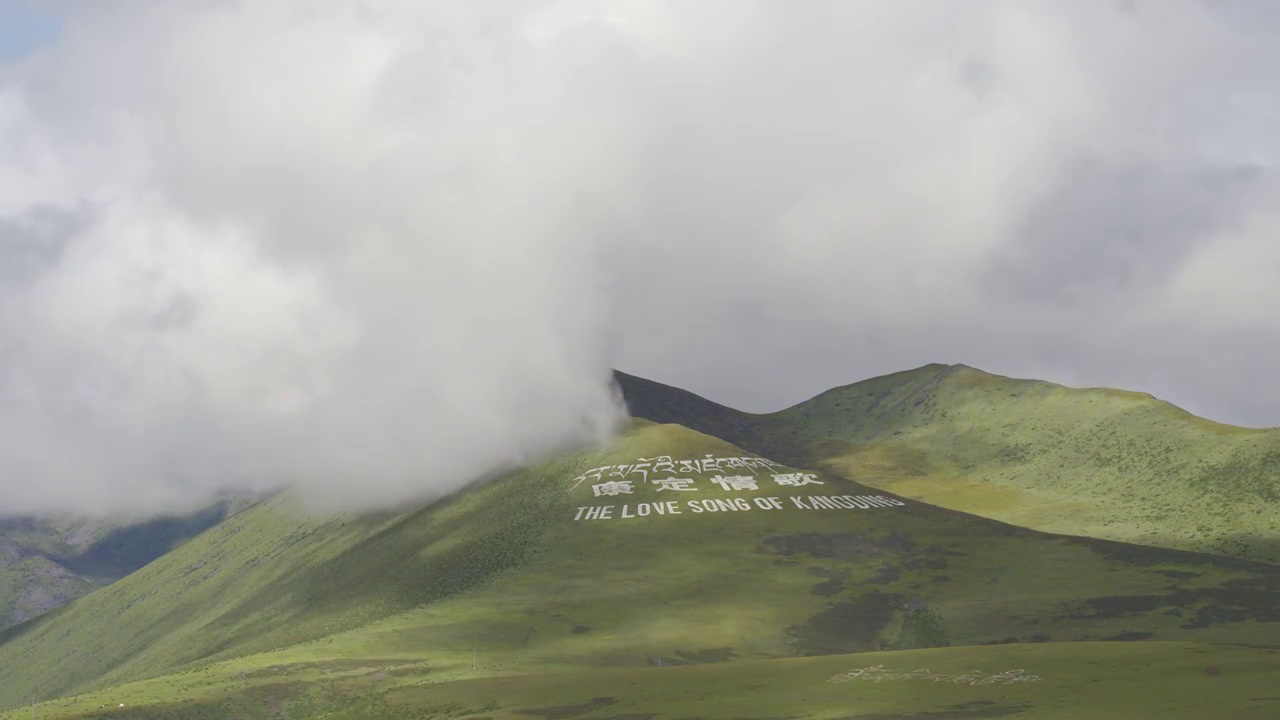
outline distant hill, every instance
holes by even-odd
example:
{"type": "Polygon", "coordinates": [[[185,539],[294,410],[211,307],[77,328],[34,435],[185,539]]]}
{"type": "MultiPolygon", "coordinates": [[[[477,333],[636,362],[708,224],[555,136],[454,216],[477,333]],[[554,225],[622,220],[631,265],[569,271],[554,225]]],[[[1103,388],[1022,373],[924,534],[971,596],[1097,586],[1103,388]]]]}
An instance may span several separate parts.
{"type": "Polygon", "coordinates": [[[171,550],[179,544],[227,518],[251,502],[249,498],[229,498],[192,514],[141,521],[106,521],[67,516],[20,516],[0,517],[0,629],[22,622],[67,603],[97,587],[118,580],[171,550]]]}
{"type": "Polygon", "coordinates": [[[866,484],[934,504],[1049,532],[1089,536],[1280,563],[1280,429],[1245,429],[1204,420],[1146,394],[1101,388],[1077,389],[1046,382],[1006,378],[964,366],[934,364],[837,388],[780,412],[757,415],[733,410],[680,390],[618,372],[616,377],[636,415],[681,423],[792,463],[837,471],[866,484]]]}
{"type": "Polygon", "coordinates": [[[0,535],[0,629],[37,616],[53,608],[63,605],[93,589],[94,585],[63,566],[44,557],[10,538],[0,535]]]}

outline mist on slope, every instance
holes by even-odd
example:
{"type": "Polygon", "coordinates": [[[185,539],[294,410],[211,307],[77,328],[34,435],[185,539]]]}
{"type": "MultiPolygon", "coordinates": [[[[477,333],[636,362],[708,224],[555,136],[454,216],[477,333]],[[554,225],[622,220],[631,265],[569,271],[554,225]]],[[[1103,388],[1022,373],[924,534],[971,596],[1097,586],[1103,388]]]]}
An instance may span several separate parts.
{"type": "Polygon", "coordinates": [[[60,44],[6,71],[0,93],[0,241],[4,254],[0,450],[4,511],[146,511],[193,505],[217,488],[260,488],[293,483],[319,503],[367,507],[455,489],[476,476],[567,445],[606,438],[624,413],[611,391],[602,340],[606,311],[592,245],[596,226],[625,209],[609,179],[629,161],[627,145],[610,134],[625,107],[597,102],[609,90],[576,49],[539,62],[519,17],[491,4],[487,16],[407,3],[367,16],[360,5],[199,3],[72,5],[60,44]]]}
{"type": "Polygon", "coordinates": [[[1266,359],[1280,349],[1274,307],[1280,306],[1271,139],[1275,22],[1249,3],[885,2],[253,2],[214,0],[178,4],[140,1],[52,3],[63,25],[57,39],[0,67],[0,512],[146,513],[196,507],[217,491],[293,485],[322,506],[375,507],[451,491],[488,472],[610,436],[626,413],[607,385],[612,364],[749,409],[774,409],[836,384],[939,360],[1050,380],[1132,386],[1228,421],[1264,423],[1279,396],[1266,359]]]}

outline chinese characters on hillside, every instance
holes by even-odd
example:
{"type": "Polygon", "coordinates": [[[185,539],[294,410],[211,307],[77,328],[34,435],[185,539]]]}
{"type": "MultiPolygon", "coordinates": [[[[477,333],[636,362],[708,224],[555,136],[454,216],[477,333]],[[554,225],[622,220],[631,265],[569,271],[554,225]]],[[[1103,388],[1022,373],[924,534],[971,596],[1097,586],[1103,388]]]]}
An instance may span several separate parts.
{"type": "Polygon", "coordinates": [[[574,478],[572,489],[589,482],[593,497],[629,499],[644,494],[656,499],[634,504],[585,506],[577,508],[574,520],[608,520],[663,515],[695,514],[785,509],[820,510],[889,508],[906,505],[901,501],[879,495],[821,495],[744,498],[741,493],[772,489],[813,487],[818,492],[828,483],[813,473],[786,472],[783,466],[767,459],[750,457],[720,458],[707,454],[703,459],[674,461],[670,456],[643,458],[629,464],[598,467],[574,478]],[[712,473],[710,478],[696,477],[712,473]]]}
{"type": "MultiPolygon", "coordinates": [[[[758,478],[751,476],[727,476],[717,475],[710,478],[710,483],[717,485],[725,491],[759,491],[758,478]]],[[[634,494],[635,487],[633,480],[614,480],[592,485],[594,497],[634,494]]],[[[694,478],[672,478],[648,479],[647,483],[656,486],[657,491],[697,492],[694,478]]],[[[772,479],[777,485],[796,487],[809,484],[825,484],[813,474],[792,473],[788,474],[771,474],[772,479]]]]}

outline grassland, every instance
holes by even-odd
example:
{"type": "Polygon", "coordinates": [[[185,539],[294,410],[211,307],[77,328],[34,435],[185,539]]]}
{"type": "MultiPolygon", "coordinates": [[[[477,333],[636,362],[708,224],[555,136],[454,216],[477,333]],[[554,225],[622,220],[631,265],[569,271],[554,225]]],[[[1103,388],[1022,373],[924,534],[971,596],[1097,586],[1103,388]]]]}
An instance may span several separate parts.
{"type": "Polygon", "coordinates": [[[964,366],[932,365],[837,388],[781,412],[761,415],[741,413],[684,392],[622,374],[618,377],[633,408],[646,417],[681,423],[797,465],[827,469],[876,487],[929,503],[1048,532],[1095,537],[1280,563],[1280,429],[1246,429],[1207,421],[1148,395],[1102,388],[1076,389],[1045,382],[1004,378],[964,366]]]}
{"type": "MultiPolygon", "coordinates": [[[[495,676],[615,669],[622,673],[663,665],[752,662],[915,648],[1144,640],[1280,647],[1280,568],[1264,564],[1080,538],[1053,536],[914,502],[886,507],[801,510],[788,497],[871,495],[875,492],[828,471],[807,487],[764,486],[741,497],[779,496],[785,508],[574,521],[581,507],[665,501],[673,494],[643,486],[629,497],[599,498],[571,480],[588,468],[668,455],[675,458],[738,457],[745,453],[723,441],[676,425],[641,422],[609,448],[569,455],[409,512],[359,517],[305,518],[292,513],[287,495],[263,502],[229,519],[122,580],[0,636],[0,708],[15,708],[30,696],[102,695],[143,681],[149,703],[188,702],[179,679],[216,671],[258,673],[269,655],[272,681],[309,693],[323,687],[308,663],[374,665],[391,678],[426,673],[431,682],[463,678],[473,652],[495,676]]],[[[709,498],[725,491],[702,481],[697,490],[709,498]]],[[[341,706],[306,695],[317,709],[341,706]]]]}
{"type": "MultiPolygon", "coordinates": [[[[425,655],[329,657],[299,650],[260,655],[37,705],[37,717],[83,720],[195,720],[305,718],[384,720],[412,718],[542,718],[549,720],[697,718],[735,720],[802,718],[842,720],[977,720],[985,718],[1028,718],[1066,720],[1157,718],[1172,720],[1230,717],[1242,720],[1272,720],[1280,710],[1280,695],[1271,690],[1280,650],[1177,643],[1081,643],[939,648],[777,659],[690,663],[660,667],[583,668],[512,672],[486,654],[472,667],[469,658],[429,658],[425,655]],[[882,680],[835,680],[877,666],[882,680]],[[1023,680],[1015,683],[981,681],[1001,674],[1023,680]],[[929,677],[911,678],[913,671],[928,671],[929,677]]],[[[29,708],[0,712],[0,720],[27,720],[29,708]]]]}
{"type": "Polygon", "coordinates": [[[1253,533],[1269,539],[1268,432],[1216,427],[1142,396],[1023,384],[962,368],[931,367],[838,389],[781,413],[751,416],[639,378],[619,377],[637,421],[610,446],[570,453],[434,502],[388,514],[306,517],[289,495],[274,496],[228,518],[118,581],[30,622],[0,632],[0,719],[29,717],[31,697],[41,718],[614,718],[847,718],[913,720],[1002,717],[1086,718],[1277,717],[1280,694],[1270,689],[1280,665],[1280,565],[1258,561],[1266,542],[1209,554],[1164,546],[1197,547],[1199,535],[1180,535],[1187,522],[1230,524],[1213,513],[1177,504],[1197,481],[1206,503],[1262,503],[1253,533]],[[716,487],[709,471],[691,471],[692,491],[637,483],[630,493],[597,495],[587,470],[668,456],[674,460],[759,454],[790,465],[770,471],[739,466],[759,487],[716,487]],[[1174,460],[1143,460],[1142,443],[1163,443],[1153,459],[1199,437],[1217,432],[1234,443],[1215,463],[1244,470],[1169,480],[1169,513],[1144,520],[1137,509],[1163,496],[1140,479],[1174,460]],[[916,680],[824,682],[838,672],[879,664],[904,672],[924,668],[949,674],[1021,668],[1040,677],[1036,683],[980,686],[916,680]],[[1169,528],[1167,536],[1153,537],[1106,521],[1127,508],[1135,525],[1169,528]],[[1144,541],[1138,544],[1078,535],[1080,530],[1144,541]],[[938,505],[982,504],[974,515],[938,505]],[[979,514],[1066,532],[1047,533],[979,514]]]}

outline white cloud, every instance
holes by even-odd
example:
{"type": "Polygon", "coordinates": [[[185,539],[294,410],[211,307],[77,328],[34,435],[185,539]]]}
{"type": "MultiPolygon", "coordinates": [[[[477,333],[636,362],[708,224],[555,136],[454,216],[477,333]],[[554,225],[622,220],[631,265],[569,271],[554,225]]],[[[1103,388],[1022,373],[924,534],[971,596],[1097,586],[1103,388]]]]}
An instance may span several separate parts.
{"type": "MultiPolygon", "coordinates": [[[[0,417],[9,430],[0,454],[5,510],[151,511],[201,499],[217,487],[299,483],[318,501],[375,504],[451,490],[485,472],[571,443],[597,440],[611,431],[621,412],[609,390],[602,346],[604,307],[592,282],[591,229],[618,206],[619,189],[600,173],[626,164],[627,146],[586,105],[579,121],[557,115],[576,98],[553,68],[521,58],[519,19],[467,17],[440,31],[444,47],[414,37],[423,20],[411,9],[365,18],[357,5],[331,12],[312,5],[207,3],[176,12],[172,6],[82,7],[67,22],[66,47],[13,73],[6,92],[34,111],[9,117],[23,132],[48,137],[60,168],[69,168],[70,188],[32,198],[14,190],[1,200],[19,218],[35,203],[88,204],[90,220],[61,239],[58,260],[28,280],[3,315],[8,346],[0,417]]],[[[55,176],[30,163],[13,187],[55,176]]]]}
{"type": "Polygon", "coordinates": [[[1265,333],[1280,333],[1280,283],[1280,218],[1274,212],[1249,216],[1244,226],[1223,229],[1197,248],[1161,291],[1152,294],[1152,306],[1145,309],[1148,318],[1177,317],[1204,332],[1254,330],[1265,333]]]}
{"type": "Polygon", "coordinates": [[[272,2],[163,2],[71,3],[59,43],[0,70],[0,499],[6,511],[159,509],[202,498],[218,486],[298,482],[323,501],[374,504],[452,489],[487,470],[606,434],[620,415],[606,384],[611,363],[754,409],[776,407],[837,384],[932,361],[959,361],[1003,372],[1104,385],[1157,377],[1181,402],[1261,423],[1257,378],[1204,380],[1214,358],[1182,359],[1190,318],[1222,357],[1278,349],[1264,269],[1274,262],[1266,212],[1278,199],[1266,176],[1275,148],[1257,98],[1274,97],[1275,27],[1235,21],[1205,3],[939,2],[272,2]]]}

